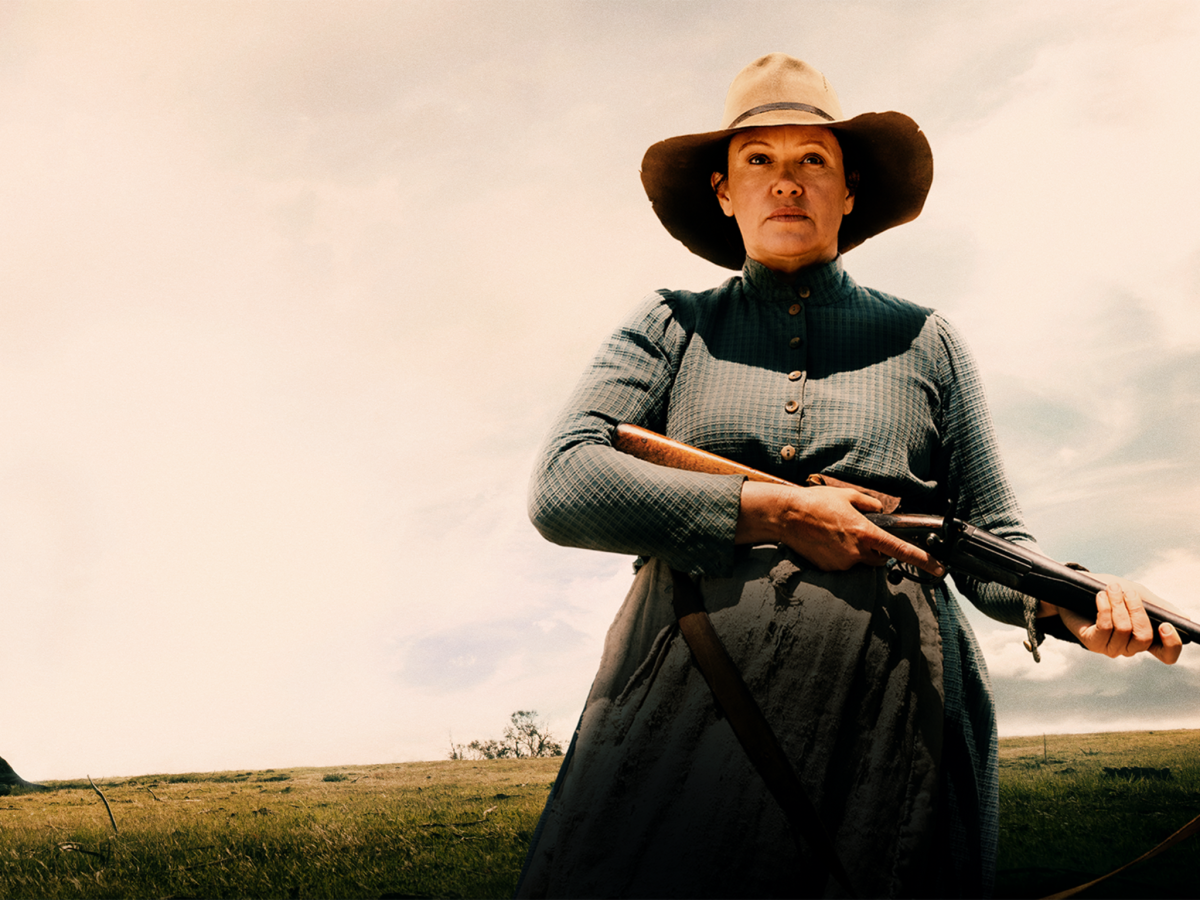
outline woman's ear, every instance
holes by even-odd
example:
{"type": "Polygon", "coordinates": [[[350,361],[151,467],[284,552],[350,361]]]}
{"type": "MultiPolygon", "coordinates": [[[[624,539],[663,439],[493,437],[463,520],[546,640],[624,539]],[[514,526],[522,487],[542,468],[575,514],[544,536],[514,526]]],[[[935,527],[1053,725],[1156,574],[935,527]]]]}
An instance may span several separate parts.
{"type": "Polygon", "coordinates": [[[728,192],[728,178],[726,174],[721,172],[712,172],[711,181],[712,188],[724,213],[728,217],[733,217],[733,208],[728,192]]]}
{"type": "Polygon", "coordinates": [[[843,215],[847,215],[853,210],[855,198],[859,183],[859,174],[857,170],[853,170],[846,173],[846,183],[848,195],[844,204],[843,215]]]}

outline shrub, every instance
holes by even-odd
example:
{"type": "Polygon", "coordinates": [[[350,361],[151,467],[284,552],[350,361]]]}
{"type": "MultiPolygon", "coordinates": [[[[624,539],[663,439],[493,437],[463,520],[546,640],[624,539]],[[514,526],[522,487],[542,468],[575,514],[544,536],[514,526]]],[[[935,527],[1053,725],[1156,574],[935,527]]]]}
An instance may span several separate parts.
{"type": "Polygon", "coordinates": [[[544,722],[537,722],[537,712],[533,710],[520,710],[511,714],[510,725],[506,727],[502,739],[475,740],[464,746],[451,743],[450,759],[488,759],[554,757],[563,755],[562,745],[552,737],[544,722]]]}

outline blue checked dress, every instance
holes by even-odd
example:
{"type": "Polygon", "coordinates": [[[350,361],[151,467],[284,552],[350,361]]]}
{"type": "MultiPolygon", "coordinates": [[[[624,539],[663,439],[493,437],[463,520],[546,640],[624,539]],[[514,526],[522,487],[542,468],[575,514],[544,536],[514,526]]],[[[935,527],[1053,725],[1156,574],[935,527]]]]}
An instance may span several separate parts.
{"type": "MultiPolygon", "coordinates": [[[[551,432],[531,480],[530,515],[539,531],[554,543],[639,556],[638,576],[607,637],[599,673],[532,845],[518,892],[522,896],[784,896],[794,892],[812,862],[798,857],[779,812],[713,702],[675,625],[664,586],[670,567],[695,575],[715,625],[782,742],[863,896],[986,895],[994,877],[998,809],[997,754],[991,690],[975,639],[953,595],[944,586],[888,585],[882,571],[859,565],[847,573],[821,573],[785,547],[734,547],[742,478],[674,471],[629,457],[610,446],[615,425],[633,423],[798,483],[817,472],[900,497],[903,511],[941,513],[954,496],[959,516],[1009,539],[1031,542],[1003,471],[981,385],[970,354],[953,328],[933,311],[854,283],[839,259],[807,269],[790,286],[750,259],[740,275],[707,292],[661,291],[650,296],[602,346],[551,432]]],[[[958,591],[992,618],[1027,628],[1035,601],[1006,589],[959,578],[958,591]]]]}

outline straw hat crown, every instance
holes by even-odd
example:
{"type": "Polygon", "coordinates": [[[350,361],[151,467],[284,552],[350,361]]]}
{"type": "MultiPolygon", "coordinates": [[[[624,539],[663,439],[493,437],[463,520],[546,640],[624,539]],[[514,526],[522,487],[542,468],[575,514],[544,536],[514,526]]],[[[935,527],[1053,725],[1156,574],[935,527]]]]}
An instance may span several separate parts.
{"type": "Polygon", "coordinates": [[[721,130],[787,124],[825,124],[842,118],[841,107],[835,91],[820,72],[804,61],[779,53],[772,53],[757,59],[740,72],[727,93],[721,130]]]}
{"type": "Polygon", "coordinates": [[[739,130],[774,125],[819,125],[827,127],[837,136],[848,164],[860,173],[853,212],[844,218],[839,233],[839,250],[843,253],[882,231],[911,220],[920,213],[932,181],[932,155],[927,139],[912,119],[898,112],[866,113],[849,119],[844,116],[836,93],[821,72],[805,62],[782,53],[772,53],[754,60],[737,75],[728,91],[719,130],[685,135],[658,142],[649,148],[642,162],[642,181],[655,212],[667,230],[693,252],[723,267],[741,269],[746,251],[735,222],[723,215],[711,188],[711,173],[725,170],[728,139],[739,130]]]}

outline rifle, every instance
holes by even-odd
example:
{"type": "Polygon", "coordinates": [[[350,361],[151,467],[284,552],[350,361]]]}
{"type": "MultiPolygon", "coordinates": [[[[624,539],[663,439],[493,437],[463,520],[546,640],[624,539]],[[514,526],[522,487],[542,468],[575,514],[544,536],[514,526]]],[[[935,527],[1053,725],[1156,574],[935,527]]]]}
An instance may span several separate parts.
{"type": "MultiPolygon", "coordinates": [[[[1105,583],[1091,575],[956,518],[953,500],[946,516],[892,512],[866,514],[866,518],[885,531],[923,549],[940,562],[949,573],[967,575],[984,582],[993,582],[1095,620],[1096,594],[1105,588],[1105,583]]],[[[799,485],[630,424],[618,425],[613,443],[616,449],[659,465],[705,473],[742,475],[749,480],[794,487],[799,485]]],[[[1144,607],[1156,631],[1163,622],[1173,625],[1184,644],[1200,638],[1200,624],[1156,604],[1144,601],[1144,607]]],[[[890,559],[888,578],[895,584],[906,578],[929,583],[934,580],[909,571],[890,559]]]]}

